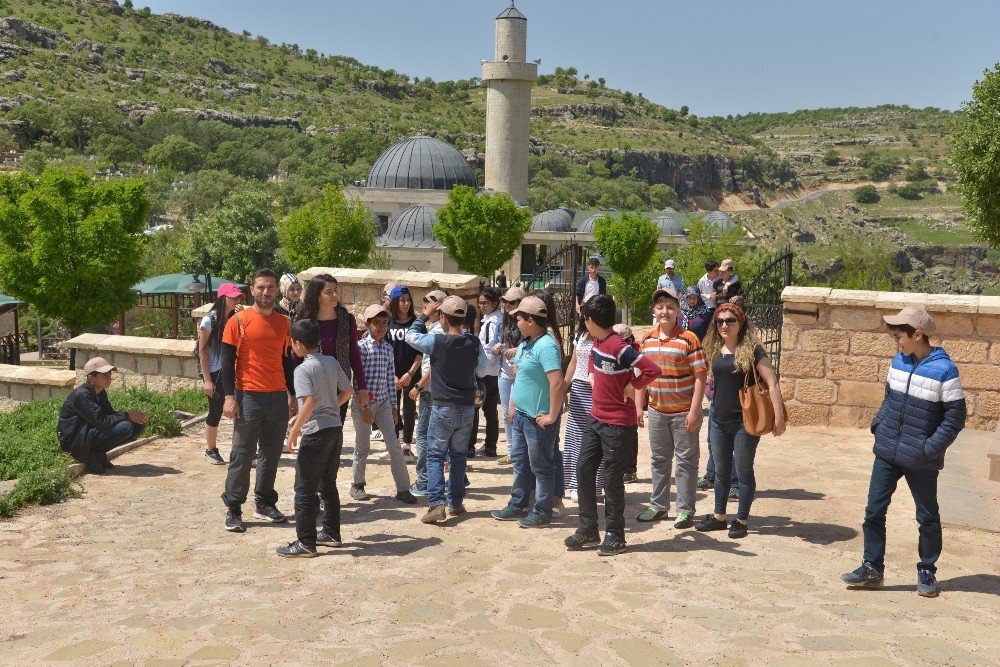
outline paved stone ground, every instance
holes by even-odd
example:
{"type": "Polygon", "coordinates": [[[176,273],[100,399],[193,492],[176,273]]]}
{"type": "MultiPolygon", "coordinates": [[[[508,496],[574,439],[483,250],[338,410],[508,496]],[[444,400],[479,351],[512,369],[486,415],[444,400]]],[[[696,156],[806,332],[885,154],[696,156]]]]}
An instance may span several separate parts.
{"type": "MultiPolygon", "coordinates": [[[[118,476],[83,478],[84,497],[56,506],[30,509],[0,527],[0,598],[7,607],[0,636],[4,664],[30,661],[153,665],[318,663],[467,665],[509,663],[616,664],[835,664],[839,665],[996,664],[1000,655],[1000,545],[997,533],[948,526],[939,574],[944,593],[932,601],[914,594],[917,532],[909,493],[902,487],[890,512],[887,586],[879,592],[845,590],[838,575],[857,566],[861,547],[860,528],[870,462],[870,435],[857,431],[802,427],[777,440],[765,437],[758,454],[759,488],[747,539],[634,523],[649,490],[648,467],[639,484],[628,486],[628,553],[607,560],[591,552],[567,553],[560,544],[576,525],[576,509],[570,504],[549,529],[527,530],[489,519],[488,511],[504,504],[511,470],[480,460],[471,476],[468,514],[441,527],[423,525],[416,519],[423,511],[384,497],[372,503],[345,502],[343,531],[347,546],[308,560],[280,560],[272,551],[295,536],[292,527],[255,524],[242,536],[224,532],[220,495],[225,468],[208,465],[201,456],[201,433],[152,444],[120,457],[118,476]]],[[[292,459],[285,458],[278,477],[279,508],[291,511],[292,459]]],[[[371,463],[369,490],[388,495],[392,486],[387,464],[371,463]]],[[[643,434],[641,468],[649,457],[643,434]]],[[[699,512],[710,508],[701,494],[699,512]]]]}

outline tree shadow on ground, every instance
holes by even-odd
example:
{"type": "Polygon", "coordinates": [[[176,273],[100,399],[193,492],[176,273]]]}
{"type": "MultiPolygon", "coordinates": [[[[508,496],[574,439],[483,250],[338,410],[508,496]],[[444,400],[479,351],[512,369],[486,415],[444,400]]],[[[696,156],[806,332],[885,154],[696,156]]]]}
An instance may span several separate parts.
{"type": "Polygon", "coordinates": [[[753,557],[758,553],[742,549],[739,541],[728,539],[717,539],[693,530],[677,533],[667,539],[648,542],[640,544],[629,544],[629,551],[638,552],[685,552],[705,550],[718,551],[741,556],[753,557]]]}
{"type": "Polygon", "coordinates": [[[180,474],[181,470],[168,466],[161,466],[153,464],[144,463],[140,464],[126,465],[117,464],[110,474],[114,476],[121,476],[142,478],[157,477],[168,475],[180,474]]]}
{"type": "Polygon", "coordinates": [[[756,517],[751,515],[749,522],[749,530],[764,535],[776,535],[790,537],[796,537],[812,544],[827,545],[852,539],[858,535],[858,531],[853,528],[834,524],[798,521],[786,516],[760,516],[756,517]]]}
{"type": "MultiPolygon", "coordinates": [[[[938,582],[943,593],[954,592],[969,592],[1000,596],[1000,576],[989,574],[977,574],[975,575],[966,575],[945,580],[939,580],[938,582]]],[[[916,576],[913,583],[885,586],[875,589],[860,588],[851,590],[862,590],[875,592],[882,591],[914,591],[916,584],[916,576]]]]}

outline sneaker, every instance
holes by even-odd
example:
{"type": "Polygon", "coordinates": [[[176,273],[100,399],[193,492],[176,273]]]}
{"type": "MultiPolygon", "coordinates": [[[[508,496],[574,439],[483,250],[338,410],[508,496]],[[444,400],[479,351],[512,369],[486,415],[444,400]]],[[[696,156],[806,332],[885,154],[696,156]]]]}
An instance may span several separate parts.
{"type": "Polygon", "coordinates": [[[407,489],[405,489],[396,493],[395,498],[399,501],[408,504],[415,504],[418,502],[416,497],[407,489]]]}
{"type": "Polygon", "coordinates": [[[606,535],[605,539],[598,549],[598,555],[603,556],[611,556],[620,554],[626,551],[626,544],[623,538],[614,537],[610,535],[606,535]]]}
{"type": "Polygon", "coordinates": [[[488,450],[483,446],[476,450],[476,455],[480,457],[489,458],[496,458],[497,454],[496,450],[488,450]]]}
{"type": "Polygon", "coordinates": [[[110,472],[114,470],[116,466],[108,459],[106,455],[102,459],[101,463],[103,467],[105,472],[110,472]]]}
{"type": "Polygon", "coordinates": [[[692,527],[694,524],[693,515],[686,513],[680,513],[677,517],[673,526],[678,529],[684,529],[692,527]]]}
{"type": "Polygon", "coordinates": [[[662,520],[667,518],[667,512],[658,510],[649,505],[641,514],[637,516],[637,521],[644,522],[652,522],[662,520]]]}
{"type": "Polygon", "coordinates": [[[870,588],[877,588],[882,586],[884,579],[884,575],[876,570],[870,563],[866,562],[852,572],[844,574],[841,577],[844,582],[853,587],[870,588]]]}
{"type": "Polygon", "coordinates": [[[404,462],[409,463],[416,463],[416,457],[414,453],[410,447],[404,447],[402,451],[404,458],[404,462]]]}
{"type": "Polygon", "coordinates": [[[223,465],[226,463],[220,454],[218,448],[212,449],[207,449],[204,454],[205,458],[213,465],[223,465]]]}
{"type": "Polygon", "coordinates": [[[275,552],[280,556],[288,558],[310,558],[315,557],[319,554],[316,549],[307,547],[297,540],[284,547],[279,547],[275,552]]]}
{"type": "Polygon", "coordinates": [[[390,455],[388,451],[386,450],[376,455],[376,459],[379,460],[383,461],[388,460],[390,459],[390,455]]]}
{"type": "Polygon", "coordinates": [[[317,545],[332,547],[343,547],[343,542],[339,535],[335,536],[331,535],[325,531],[319,531],[317,535],[316,542],[317,545]]]}
{"type": "Polygon", "coordinates": [[[590,534],[577,530],[574,534],[568,537],[564,540],[564,544],[568,550],[579,550],[589,546],[600,544],[600,538],[598,534],[590,534]]]}
{"type": "Polygon", "coordinates": [[[507,466],[511,466],[511,460],[509,455],[505,455],[498,458],[497,463],[498,465],[507,466]]]}
{"type": "Polygon", "coordinates": [[[571,489],[569,493],[570,500],[573,502],[577,503],[579,502],[579,498],[578,491],[577,489],[571,489]]]}
{"type": "Polygon", "coordinates": [[[230,510],[227,514],[225,520],[225,529],[230,532],[243,533],[246,529],[242,519],[241,512],[230,510]]]}
{"type": "Polygon", "coordinates": [[[918,580],[917,591],[918,595],[925,597],[938,597],[940,589],[936,581],[935,574],[927,570],[918,570],[918,580]]]}
{"type": "Polygon", "coordinates": [[[426,524],[435,524],[446,520],[446,509],[444,504],[440,504],[430,508],[421,519],[422,522],[426,524]]]}
{"type": "Polygon", "coordinates": [[[376,429],[372,433],[371,439],[373,440],[384,441],[384,437],[381,431],[376,429]]]}
{"type": "Polygon", "coordinates": [[[739,489],[736,487],[731,487],[728,496],[728,500],[734,500],[738,501],[739,497],[739,489]]]}
{"type": "Polygon", "coordinates": [[[414,484],[409,489],[411,493],[415,496],[428,496],[428,491],[426,487],[422,488],[414,484]]]}
{"type": "Polygon", "coordinates": [[[103,475],[106,469],[103,463],[96,459],[92,459],[85,464],[85,471],[90,474],[103,475]]]}
{"type": "Polygon", "coordinates": [[[729,526],[728,535],[730,538],[737,539],[746,537],[748,533],[748,528],[746,524],[734,519],[729,526]]]}
{"type": "Polygon", "coordinates": [[[707,475],[700,477],[697,483],[697,488],[700,490],[708,490],[714,488],[714,478],[709,477],[707,475]]]}
{"type": "Polygon", "coordinates": [[[696,530],[700,532],[704,532],[726,530],[728,526],[725,520],[717,520],[713,514],[707,514],[704,519],[695,526],[696,530]]]}
{"type": "Polygon", "coordinates": [[[495,510],[491,512],[491,516],[498,521],[513,521],[522,519],[528,516],[528,509],[519,509],[510,505],[508,505],[500,510],[495,510]]]}
{"type": "Polygon", "coordinates": [[[451,516],[459,516],[467,512],[466,511],[464,504],[460,504],[452,506],[450,504],[447,509],[447,514],[451,516]]]}
{"type": "Polygon", "coordinates": [[[624,472],[624,477],[623,481],[627,484],[631,483],[635,483],[639,481],[637,474],[638,473],[634,471],[624,472]]]}
{"type": "Polygon", "coordinates": [[[373,499],[365,490],[363,486],[352,485],[350,491],[350,495],[354,500],[361,501],[367,501],[373,499]]]}
{"type": "Polygon", "coordinates": [[[540,513],[533,511],[523,518],[519,520],[519,525],[523,528],[533,528],[543,526],[550,523],[551,519],[545,517],[540,513]]]}
{"type": "Polygon", "coordinates": [[[260,519],[265,519],[273,523],[283,523],[287,521],[286,516],[279,511],[274,505],[257,505],[254,513],[254,517],[260,519]]]}

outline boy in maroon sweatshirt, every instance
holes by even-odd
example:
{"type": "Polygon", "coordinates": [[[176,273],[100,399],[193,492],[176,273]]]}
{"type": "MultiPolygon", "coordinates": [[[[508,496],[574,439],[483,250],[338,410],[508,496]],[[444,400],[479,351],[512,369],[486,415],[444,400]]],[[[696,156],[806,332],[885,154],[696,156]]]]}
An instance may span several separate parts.
{"type": "Polygon", "coordinates": [[[625,552],[624,525],[625,492],[623,474],[630,457],[631,442],[637,437],[637,415],[635,405],[635,391],[648,385],[660,376],[659,366],[635,350],[613,331],[616,310],[613,298],[608,295],[598,295],[584,303],[580,309],[588,330],[595,340],[588,369],[593,379],[593,406],[583,438],[577,466],[580,528],[564,542],[568,549],[577,550],[600,542],[596,497],[596,471],[603,459],[605,467],[605,507],[606,535],[598,550],[599,555],[610,556],[625,552]],[[632,369],[639,369],[638,377],[632,369]]]}

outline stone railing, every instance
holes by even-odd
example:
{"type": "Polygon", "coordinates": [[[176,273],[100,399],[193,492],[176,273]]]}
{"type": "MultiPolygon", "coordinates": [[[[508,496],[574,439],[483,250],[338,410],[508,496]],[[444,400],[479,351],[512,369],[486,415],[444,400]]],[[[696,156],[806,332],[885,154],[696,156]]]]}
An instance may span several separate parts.
{"type": "Polygon", "coordinates": [[[91,357],[102,357],[119,369],[119,373],[114,374],[112,388],[139,388],[162,392],[199,388],[198,366],[194,356],[195,341],[98,334],[83,334],[62,343],[63,348],[75,350],[76,381],[82,382],[84,377],[83,367],[91,357]]]}
{"type": "Polygon", "coordinates": [[[29,402],[67,396],[77,383],[77,376],[74,372],[62,369],[42,367],[0,364],[0,400],[6,399],[18,402],[29,402]]]}
{"type": "Polygon", "coordinates": [[[898,347],[884,325],[882,316],[909,306],[923,307],[933,316],[937,330],[931,337],[931,344],[944,347],[958,367],[968,406],[967,428],[993,430],[1000,412],[1000,297],[994,297],[840,290],[825,288],[788,287],[783,291],[784,315],[781,358],[781,387],[792,425],[825,425],[867,428],[882,402],[888,369],[898,347]]]}

